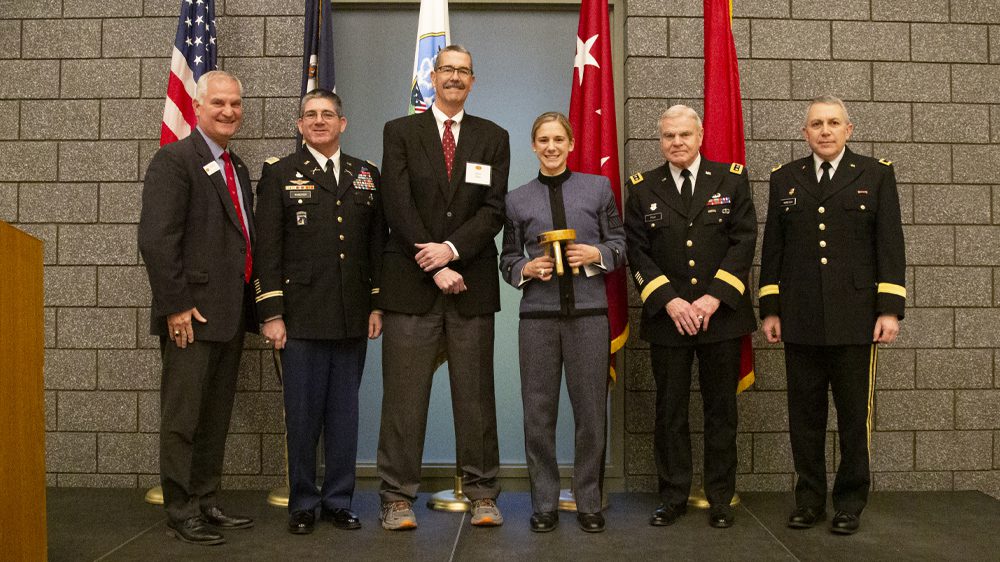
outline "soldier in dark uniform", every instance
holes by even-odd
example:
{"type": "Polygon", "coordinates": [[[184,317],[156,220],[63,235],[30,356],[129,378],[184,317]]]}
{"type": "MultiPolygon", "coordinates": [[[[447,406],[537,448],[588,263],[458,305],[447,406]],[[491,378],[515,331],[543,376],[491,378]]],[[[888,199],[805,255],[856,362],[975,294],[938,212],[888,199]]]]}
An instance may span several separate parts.
{"type": "Polygon", "coordinates": [[[736,398],[740,359],[740,338],[757,328],[749,295],[746,289],[755,247],[757,228],[749,181],[742,165],[717,163],[702,158],[699,153],[703,134],[700,117],[687,106],[672,106],[660,118],[660,147],[668,163],[653,170],[631,176],[627,182],[626,225],[629,264],[643,303],[640,337],[650,342],[652,368],[657,387],[654,443],[661,502],[649,521],[656,526],[672,525],[685,510],[693,478],[688,413],[692,362],[697,353],[705,422],[704,487],[710,506],[709,524],[720,529],[733,525],[734,517],[730,503],[735,492],[737,415],[736,398]]]}
{"type": "Polygon", "coordinates": [[[322,518],[345,530],[360,528],[360,520],[350,509],[354,489],[358,425],[358,391],[364,365],[368,338],[378,338],[382,328],[381,312],[375,309],[374,300],[378,295],[382,253],[387,236],[379,187],[379,171],[374,165],[341,153],[339,138],[347,124],[339,97],[328,90],[312,90],[302,98],[298,128],[307,144],[299,151],[280,159],[267,159],[258,188],[257,222],[260,240],[257,245],[255,291],[259,316],[264,322],[261,333],[282,353],[284,400],[288,452],[290,532],[305,535],[313,530],[316,508],[320,506],[322,518]],[[321,431],[324,436],[325,474],[321,490],[316,487],[316,448],[321,431]]]}
{"type": "Polygon", "coordinates": [[[837,412],[841,459],[832,495],[835,513],[830,530],[843,535],[857,532],[870,487],[869,454],[877,344],[894,342],[904,313],[904,244],[894,172],[890,162],[857,155],[845,147],[853,128],[843,101],[826,95],[811,102],[803,131],[814,154],[772,170],[767,221],[763,241],[759,299],[762,328],[770,343],[784,341],[791,445],[798,478],[795,491],[796,507],[787,521],[790,528],[808,528],[825,519],[826,487],[825,441],[828,406],[827,391],[831,388],[837,412]]]}

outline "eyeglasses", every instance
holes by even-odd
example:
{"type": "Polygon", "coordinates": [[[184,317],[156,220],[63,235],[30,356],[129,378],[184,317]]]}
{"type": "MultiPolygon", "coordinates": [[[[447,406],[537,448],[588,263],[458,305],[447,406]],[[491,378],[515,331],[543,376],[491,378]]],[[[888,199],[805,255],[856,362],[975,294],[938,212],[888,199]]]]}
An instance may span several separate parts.
{"type": "Polygon", "coordinates": [[[436,72],[444,75],[449,76],[457,72],[458,75],[462,78],[468,78],[473,75],[472,69],[467,67],[439,66],[436,70],[436,72]]]}
{"type": "Polygon", "coordinates": [[[319,112],[312,110],[302,114],[302,119],[305,121],[315,121],[321,119],[325,121],[330,121],[338,119],[339,115],[332,111],[327,110],[319,112]]]}

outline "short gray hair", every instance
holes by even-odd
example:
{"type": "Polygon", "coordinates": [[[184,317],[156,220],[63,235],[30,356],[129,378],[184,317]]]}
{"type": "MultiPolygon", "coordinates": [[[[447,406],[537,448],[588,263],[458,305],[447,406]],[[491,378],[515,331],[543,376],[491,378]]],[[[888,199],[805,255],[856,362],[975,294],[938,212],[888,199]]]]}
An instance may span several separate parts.
{"type": "Polygon", "coordinates": [[[681,104],[677,104],[668,108],[662,112],[657,122],[659,129],[663,120],[681,117],[689,117],[695,120],[699,129],[702,129],[702,120],[698,113],[692,108],[686,105],[681,104]]]}
{"type": "Polygon", "coordinates": [[[333,105],[338,116],[344,117],[341,98],[335,93],[329,90],[321,88],[316,88],[306,93],[302,98],[300,104],[300,118],[304,115],[306,103],[314,99],[322,99],[329,100],[333,105]]]}
{"type": "Polygon", "coordinates": [[[463,46],[459,44],[451,44],[441,49],[436,55],[434,61],[434,69],[436,70],[439,65],[439,60],[442,53],[447,52],[455,52],[467,55],[470,59],[470,70],[474,72],[471,52],[463,46]]]}
{"type": "Polygon", "coordinates": [[[816,97],[811,100],[806,112],[806,120],[808,120],[808,114],[812,107],[817,104],[834,105],[839,106],[843,112],[846,123],[850,124],[851,121],[849,113],[843,100],[833,95],[822,95],[816,97]]]}
{"type": "Polygon", "coordinates": [[[228,79],[234,81],[238,86],[241,98],[243,94],[243,87],[241,81],[234,75],[222,70],[215,70],[204,73],[198,80],[196,86],[195,100],[199,103],[203,103],[208,87],[209,82],[216,79],[228,79]]]}

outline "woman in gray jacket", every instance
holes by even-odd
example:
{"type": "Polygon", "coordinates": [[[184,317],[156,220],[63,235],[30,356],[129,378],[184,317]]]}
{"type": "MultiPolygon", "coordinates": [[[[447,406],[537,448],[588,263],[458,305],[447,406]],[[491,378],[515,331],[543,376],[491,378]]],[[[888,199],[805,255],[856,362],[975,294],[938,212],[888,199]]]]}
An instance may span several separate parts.
{"type": "Polygon", "coordinates": [[[562,113],[551,112],[540,115],[532,126],[532,147],[541,164],[538,177],[506,195],[506,221],[500,268],[505,281],[523,291],[520,308],[519,352],[526,455],[531,485],[533,513],[530,523],[533,532],[547,532],[557,527],[560,481],[556,456],[555,432],[563,366],[575,422],[574,492],[578,510],[578,523],[585,532],[602,532],[605,526],[601,503],[607,417],[607,379],[609,370],[610,348],[604,274],[625,264],[625,234],[607,177],[571,172],[566,163],[574,143],[571,125],[562,113]],[[567,267],[562,275],[555,275],[556,262],[537,241],[540,233],[565,229],[575,229],[576,240],[566,245],[564,256],[567,267]]]}

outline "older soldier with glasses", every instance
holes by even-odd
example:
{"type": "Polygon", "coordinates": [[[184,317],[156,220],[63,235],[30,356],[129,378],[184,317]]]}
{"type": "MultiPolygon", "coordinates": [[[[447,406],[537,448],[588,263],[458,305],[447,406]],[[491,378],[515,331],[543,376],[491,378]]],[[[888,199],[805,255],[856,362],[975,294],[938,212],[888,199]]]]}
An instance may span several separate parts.
{"type": "Polygon", "coordinates": [[[841,458],[832,492],[835,513],[829,530],[840,535],[857,532],[870,487],[870,434],[878,344],[894,342],[905,307],[905,257],[898,196],[892,162],[854,154],[846,145],[854,129],[843,101],[823,95],[810,103],[802,130],[813,154],[772,170],[767,220],[763,240],[759,301],[762,328],[769,343],[784,342],[791,446],[798,480],[795,489],[796,507],[786,523],[792,528],[809,528],[826,518],[827,487],[825,449],[829,389],[836,407],[841,458]]]}
{"type": "Polygon", "coordinates": [[[387,235],[383,212],[378,169],[370,163],[343,153],[340,140],[348,124],[339,95],[317,88],[302,98],[298,128],[306,143],[298,152],[266,161],[257,190],[259,199],[256,214],[260,240],[257,249],[256,301],[264,335],[281,351],[290,490],[288,531],[294,534],[312,533],[317,507],[323,519],[342,529],[360,529],[360,518],[350,510],[354,491],[358,427],[358,392],[364,367],[368,340],[379,337],[382,327],[382,315],[373,305],[379,291],[382,255],[387,235]],[[325,472],[321,489],[316,488],[316,446],[322,432],[325,472]]]}

